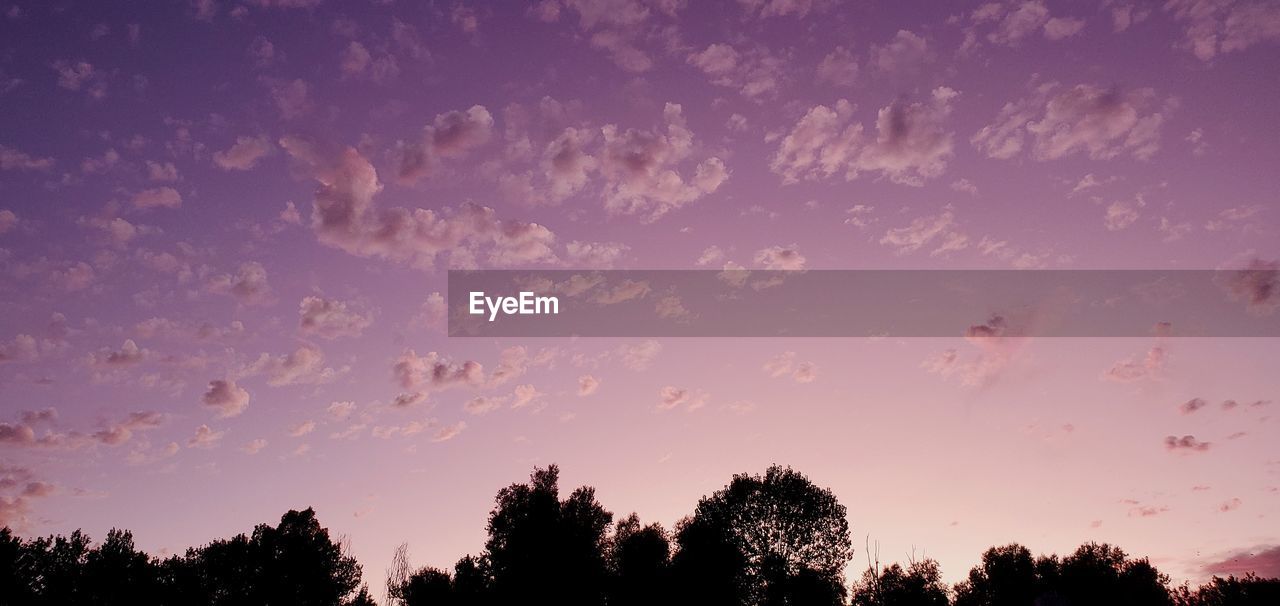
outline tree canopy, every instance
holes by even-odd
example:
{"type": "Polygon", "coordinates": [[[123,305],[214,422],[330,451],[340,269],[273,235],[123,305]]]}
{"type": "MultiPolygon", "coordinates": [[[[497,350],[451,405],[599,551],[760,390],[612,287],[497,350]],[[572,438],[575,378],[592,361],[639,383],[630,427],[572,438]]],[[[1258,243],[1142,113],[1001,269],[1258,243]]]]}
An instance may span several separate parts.
{"type": "MultiPolygon", "coordinates": [[[[1088,542],[1066,556],[1037,556],[1020,544],[990,547],[960,583],[948,587],[937,562],[928,558],[882,567],[873,563],[848,587],[843,576],[853,554],[846,512],[833,493],[790,468],[771,466],[762,475],[738,474],[722,489],[700,499],[692,514],[678,522],[672,532],[633,513],[617,520],[597,501],[594,488],[582,486],[561,497],[558,466],[534,470],[528,481],[499,489],[489,516],[482,551],[461,558],[451,567],[410,568],[406,545],[397,550],[387,577],[386,606],[501,606],[544,603],[571,606],[633,606],[663,604],[698,606],[1262,606],[1280,605],[1280,580],[1253,576],[1216,578],[1198,587],[1177,586],[1146,559],[1132,557],[1114,545],[1088,542]]],[[[249,533],[213,541],[163,559],[139,551],[129,530],[111,529],[97,545],[84,533],[23,539],[0,527],[0,606],[90,605],[173,606],[371,606],[376,604],[362,580],[361,567],[320,523],[313,509],[285,512],[277,525],[259,524],[249,533]]]]}

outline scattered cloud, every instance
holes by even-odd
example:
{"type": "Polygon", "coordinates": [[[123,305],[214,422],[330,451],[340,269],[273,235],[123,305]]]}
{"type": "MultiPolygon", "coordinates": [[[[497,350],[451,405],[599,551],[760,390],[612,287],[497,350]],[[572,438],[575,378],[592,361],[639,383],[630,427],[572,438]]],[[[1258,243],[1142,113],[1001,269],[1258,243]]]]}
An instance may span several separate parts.
{"type": "Polygon", "coordinates": [[[785,137],[771,161],[771,169],[783,177],[784,183],[793,183],[803,179],[818,179],[841,175],[847,180],[854,180],[863,172],[877,173],[895,183],[919,186],[926,180],[942,174],[953,151],[953,133],[946,129],[945,121],[951,110],[950,102],[959,94],[946,86],[934,89],[930,102],[897,102],[881,109],[877,114],[875,138],[864,135],[862,124],[853,121],[854,106],[846,100],[840,99],[833,108],[821,105],[811,108],[785,137]]]}

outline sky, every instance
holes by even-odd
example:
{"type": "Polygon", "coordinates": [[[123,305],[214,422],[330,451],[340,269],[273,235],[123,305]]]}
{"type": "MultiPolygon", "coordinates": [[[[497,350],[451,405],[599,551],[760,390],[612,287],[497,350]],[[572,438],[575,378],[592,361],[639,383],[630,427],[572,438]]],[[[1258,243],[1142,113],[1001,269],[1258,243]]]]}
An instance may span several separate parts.
{"type": "Polygon", "coordinates": [[[671,526],[735,474],[791,464],[848,506],[858,572],[873,545],[883,562],[933,556],[954,582],[991,546],[1017,540],[1038,553],[1066,553],[1085,541],[1107,541],[1147,557],[1178,582],[1249,570],[1280,576],[1280,461],[1275,338],[1184,338],[902,339],[448,338],[445,323],[447,269],[1210,269],[1255,264],[1275,279],[1280,181],[1280,5],[1269,1],[1057,2],[559,0],[513,3],[293,0],[107,2],[0,2],[0,522],[27,536],[128,527],[142,548],[163,556],[276,519],[287,509],[313,506],[330,530],[346,537],[374,587],[402,541],[415,565],[446,566],[481,547],[494,492],[546,464],[560,464],[563,488],[591,484],[608,510],[671,526]]]}

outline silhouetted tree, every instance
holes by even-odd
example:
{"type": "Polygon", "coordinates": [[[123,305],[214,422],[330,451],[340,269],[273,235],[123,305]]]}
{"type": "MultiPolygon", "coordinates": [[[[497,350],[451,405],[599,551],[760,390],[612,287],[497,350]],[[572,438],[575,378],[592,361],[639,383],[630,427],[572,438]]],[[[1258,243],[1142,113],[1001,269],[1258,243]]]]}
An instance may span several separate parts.
{"type": "Polygon", "coordinates": [[[709,522],[691,517],[678,522],[676,529],[677,548],[672,561],[672,580],[671,596],[675,603],[692,606],[734,606],[746,603],[747,595],[743,577],[747,564],[746,555],[732,543],[729,533],[713,527],[709,522]]]}
{"type": "Polygon", "coordinates": [[[669,582],[670,566],[670,544],[665,530],[658,524],[642,525],[637,515],[633,513],[616,524],[609,551],[609,565],[611,577],[608,593],[608,603],[612,606],[636,606],[662,603],[669,582]]]}
{"type": "Polygon", "coordinates": [[[853,586],[851,606],[949,606],[947,586],[942,582],[939,564],[930,558],[910,563],[906,569],[895,563],[878,572],[874,568],[868,568],[859,582],[853,586]]]}
{"type": "Polygon", "coordinates": [[[1241,579],[1233,576],[1225,578],[1217,577],[1193,591],[1184,586],[1176,592],[1175,603],[1179,606],[1269,606],[1280,604],[1280,579],[1262,579],[1250,573],[1241,579]]]}
{"type": "Polygon", "coordinates": [[[453,590],[457,606],[487,606],[493,603],[493,581],[487,564],[483,559],[468,555],[463,557],[455,564],[453,578],[453,590]]]}
{"type": "Polygon", "coordinates": [[[24,557],[29,558],[31,576],[28,581],[35,597],[34,604],[71,604],[83,602],[85,597],[82,591],[81,578],[86,557],[89,551],[90,538],[77,529],[66,537],[60,536],[34,539],[26,547],[24,557]]]}
{"type": "Polygon", "coordinates": [[[1129,559],[1121,548],[1105,544],[1088,543],[1080,547],[1072,554],[1062,559],[1060,573],[1056,583],[1058,592],[1071,604],[1105,606],[1169,606],[1172,602],[1168,586],[1169,578],[1157,570],[1145,559],[1129,559]]]}
{"type": "Polygon", "coordinates": [[[1040,562],[1034,559],[1030,551],[1021,545],[1012,544],[1000,547],[993,547],[984,552],[981,563],[970,571],[967,579],[955,586],[954,606],[1029,606],[1037,603],[1038,598],[1051,599],[1051,585],[1057,574],[1057,561],[1042,558],[1040,562]]]}
{"type": "Polygon", "coordinates": [[[580,487],[561,502],[558,491],[558,467],[552,465],[545,469],[535,469],[529,484],[514,484],[498,492],[495,507],[489,518],[485,558],[492,578],[495,597],[499,603],[526,601],[533,603],[552,603],[568,606],[599,604],[603,599],[606,577],[605,550],[606,534],[613,516],[596,501],[593,487],[580,487]]]}
{"type": "Polygon", "coordinates": [[[682,523],[677,533],[677,591],[699,604],[789,604],[797,602],[791,591],[804,585],[806,596],[824,592],[833,597],[832,605],[844,602],[843,569],[852,555],[845,509],[829,490],[818,488],[803,475],[788,468],[770,466],[763,476],[737,474],[726,488],[700,500],[693,517],[682,523]],[[827,589],[815,592],[816,585],[827,589]]]}
{"type": "Polygon", "coordinates": [[[94,604],[103,606],[152,604],[157,602],[158,578],[151,557],[136,549],[131,532],[112,529],[102,543],[86,554],[81,579],[81,592],[94,604]]]}
{"type": "Polygon", "coordinates": [[[409,576],[406,580],[389,590],[392,598],[407,606],[451,606],[455,603],[453,593],[452,580],[448,571],[428,567],[420,569],[409,576]]]}
{"type": "MultiPolygon", "coordinates": [[[[388,576],[387,601],[398,606],[502,606],[551,603],[560,606],[632,606],[659,604],[710,606],[832,606],[845,603],[842,570],[852,555],[844,509],[833,496],[793,470],[773,466],[762,476],[738,475],[723,489],[699,501],[695,514],[678,522],[672,537],[658,524],[643,525],[635,513],[619,521],[609,533],[612,517],[596,500],[593,489],[583,486],[561,501],[558,489],[558,468],[535,469],[528,484],[515,484],[498,492],[483,555],[462,557],[451,571],[427,567],[410,572],[406,547],[399,548],[388,576]]],[[[0,527],[0,606],[90,605],[171,606],[374,606],[359,566],[308,510],[287,512],[276,526],[260,524],[251,533],[218,540],[159,561],[136,549],[131,532],[113,529],[97,547],[83,532],[25,540],[0,527]]],[[[1144,559],[1131,558],[1116,546],[1088,543],[1065,557],[1035,556],[1018,544],[988,549],[964,581],[955,586],[953,606],[1269,606],[1280,604],[1280,579],[1217,578],[1199,587],[1169,588],[1169,579],[1144,559]]],[[[870,568],[853,587],[850,606],[945,606],[948,598],[936,561],[870,568]]]]}
{"type": "Polygon", "coordinates": [[[368,597],[361,587],[361,569],[352,557],[344,554],[342,548],[318,522],[311,508],[301,511],[288,511],[277,526],[259,524],[250,536],[238,535],[230,539],[216,540],[200,548],[189,549],[183,557],[168,559],[159,565],[165,604],[197,604],[215,606],[248,604],[329,606],[351,604],[368,597]]]}

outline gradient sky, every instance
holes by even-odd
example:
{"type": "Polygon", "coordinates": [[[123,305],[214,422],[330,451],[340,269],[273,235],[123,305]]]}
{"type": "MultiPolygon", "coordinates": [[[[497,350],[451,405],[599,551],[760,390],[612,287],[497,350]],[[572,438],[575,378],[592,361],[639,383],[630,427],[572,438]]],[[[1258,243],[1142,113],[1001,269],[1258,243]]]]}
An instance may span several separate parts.
{"type": "Polygon", "coordinates": [[[1277,341],[1273,339],[811,340],[447,339],[441,310],[446,268],[1215,268],[1280,257],[1276,193],[1280,188],[1280,5],[1268,1],[872,3],[832,0],[553,0],[503,3],[283,0],[106,3],[53,1],[0,5],[0,522],[28,535],[132,528],[141,547],[165,555],[313,505],[330,529],[346,536],[375,589],[397,543],[408,542],[413,563],[443,566],[480,549],[493,493],[542,464],[560,463],[564,485],[594,484],[605,507],[671,525],[733,474],[788,463],[834,491],[848,508],[860,568],[868,539],[886,562],[923,554],[939,560],[949,581],[962,577],[987,546],[1012,541],[1059,554],[1087,540],[1113,541],[1182,580],[1245,567],[1280,575],[1277,341]]]}

